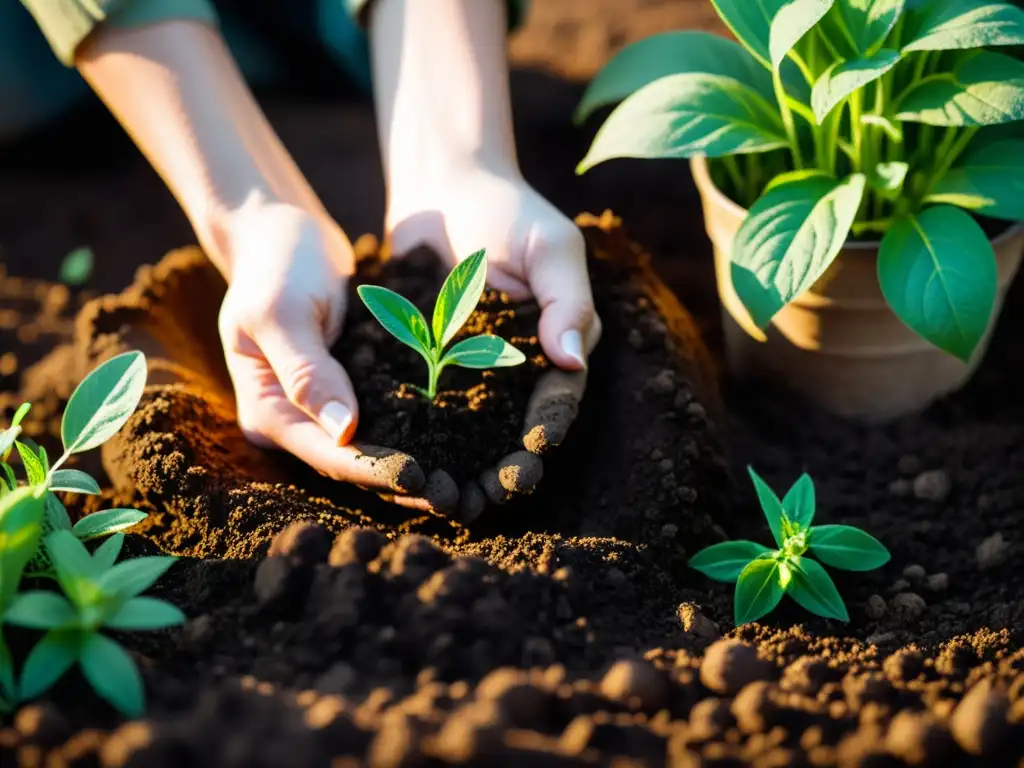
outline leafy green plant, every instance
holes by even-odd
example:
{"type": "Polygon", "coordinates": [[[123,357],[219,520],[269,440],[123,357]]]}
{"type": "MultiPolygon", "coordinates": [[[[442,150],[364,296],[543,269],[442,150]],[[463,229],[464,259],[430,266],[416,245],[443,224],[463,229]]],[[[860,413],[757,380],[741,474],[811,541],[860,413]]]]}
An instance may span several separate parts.
{"type": "Polygon", "coordinates": [[[715,181],[749,211],[733,243],[730,266],[733,287],[754,321],[762,330],[787,303],[812,287],[834,261],[848,238],[881,237],[877,276],[884,297],[903,323],[933,344],[964,361],[970,359],[993,317],[998,272],[990,240],[968,211],[1010,221],[1024,220],[1024,201],[1019,181],[1024,171],[1024,140],[1005,126],[1024,119],[1024,61],[987,48],[1024,44],[1024,10],[998,0],[711,0],[739,43],[706,32],[684,31],[654,35],[624,48],[592,81],[575,117],[580,122],[598,108],[622,100],[600,129],[577,170],[579,174],[610,158],[709,158],[715,181]]]}
{"type": "Polygon", "coordinates": [[[76,663],[95,691],[125,715],[135,717],[144,711],[144,690],[141,677],[133,660],[119,644],[99,631],[104,628],[115,630],[157,630],[183,623],[186,619],[180,610],[168,602],[139,595],[161,577],[175,561],[174,557],[162,556],[138,557],[114,565],[123,541],[123,534],[112,535],[91,555],[80,540],[69,531],[61,530],[46,536],[45,546],[65,597],[51,591],[36,590],[24,592],[14,597],[4,614],[4,622],[46,632],[25,660],[18,685],[19,696],[23,699],[35,698],[47,690],[76,663]]]}
{"type": "Polygon", "coordinates": [[[747,467],[777,547],[774,551],[753,541],[739,540],[712,545],[694,555],[687,564],[715,580],[735,584],[734,617],[736,626],[759,619],[772,611],[786,594],[807,610],[822,617],[849,621],[846,607],[831,578],[821,564],[809,557],[811,553],[826,565],[850,571],[868,571],[882,566],[891,559],[888,550],[873,537],[858,528],[842,525],[811,526],[817,504],[813,480],[805,473],[799,478],[781,500],[752,468],[747,467]]]}
{"type": "Polygon", "coordinates": [[[0,622],[46,632],[27,657],[17,681],[13,656],[0,635],[0,710],[9,711],[16,702],[40,695],[76,663],[96,692],[128,716],[140,715],[144,704],[143,684],[133,661],[117,643],[98,630],[155,630],[181,623],[185,616],[171,604],[139,595],[159,578],[176,559],[165,556],[136,558],[116,563],[126,537],[119,532],[141,521],[147,515],[133,509],[114,509],[90,514],[73,524],[56,492],[101,493],[97,482],[84,471],[62,467],[72,455],[97,448],[118,432],[137,407],[146,383],[146,360],[139,351],[113,357],[92,371],[73,392],[62,417],[61,434],[64,451],[52,465],[44,448],[22,437],[21,422],[30,409],[29,403],[18,408],[10,427],[0,433],[0,622]],[[17,593],[24,577],[55,579],[65,595],[43,589],[17,593]],[[18,451],[28,484],[20,487],[14,470],[7,461],[13,449],[18,451]],[[91,554],[82,542],[109,535],[91,554]]]}
{"type": "Polygon", "coordinates": [[[523,353],[498,336],[486,334],[465,339],[452,346],[445,354],[445,348],[468,319],[477,305],[486,285],[486,266],[485,250],[480,250],[459,263],[446,278],[435,304],[430,327],[419,309],[399,294],[379,286],[363,285],[358,288],[360,298],[377,320],[391,335],[420,354],[428,365],[428,386],[426,390],[414,387],[431,401],[436,395],[439,375],[446,366],[451,365],[474,369],[484,369],[516,366],[526,361],[523,353]]]}

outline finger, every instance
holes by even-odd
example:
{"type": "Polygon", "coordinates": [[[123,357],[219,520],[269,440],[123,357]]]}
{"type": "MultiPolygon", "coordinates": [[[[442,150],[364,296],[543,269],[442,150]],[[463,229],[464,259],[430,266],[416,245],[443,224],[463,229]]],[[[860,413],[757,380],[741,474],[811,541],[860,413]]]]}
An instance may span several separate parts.
{"type": "Polygon", "coordinates": [[[600,337],[600,324],[594,309],[591,287],[587,268],[583,235],[576,226],[566,228],[564,233],[546,239],[535,230],[531,235],[528,251],[530,255],[528,274],[530,287],[542,310],[538,334],[545,353],[559,368],[576,371],[586,369],[588,356],[600,337]]]}
{"type": "Polygon", "coordinates": [[[517,451],[507,456],[494,468],[486,470],[480,476],[480,486],[489,501],[500,506],[514,497],[531,493],[543,478],[543,463],[539,456],[528,451],[517,451]]]}
{"type": "Polygon", "coordinates": [[[547,372],[538,380],[527,406],[522,442],[527,451],[540,455],[562,443],[577,416],[586,386],[587,374],[586,370],[570,372],[554,369],[547,372]]]}
{"type": "Polygon", "coordinates": [[[487,497],[479,484],[473,481],[468,481],[461,490],[458,511],[458,521],[464,525],[468,525],[477,519],[485,511],[487,504],[487,497]]]}
{"type": "Polygon", "coordinates": [[[356,430],[358,419],[358,405],[350,379],[342,366],[329,352],[323,330],[307,317],[285,325],[273,321],[256,330],[255,340],[275,373],[288,400],[317,423],[336,445],[344,445],[350,442],[356,430]]]}
{"type": "Polygon", "coordinates": [[[421,492],[414,496],[384,493],[378,494],[381,499],[402,507],[422,512],[429,512],[445,515],[453,512],[458,508],[460,496],[459,488],[449,474],[443,470],[434,470],[428,476],[424,487],[421,492]]]}

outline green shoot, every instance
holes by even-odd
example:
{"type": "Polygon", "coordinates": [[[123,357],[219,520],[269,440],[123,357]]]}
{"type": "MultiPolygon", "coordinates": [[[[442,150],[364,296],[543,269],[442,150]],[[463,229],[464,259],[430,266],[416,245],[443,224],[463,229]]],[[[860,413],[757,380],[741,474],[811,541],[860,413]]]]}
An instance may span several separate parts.
{"type": "Polygon", "coordinates": [[[65,596],[48,591],[27,591],[16,596],[3,614],[6,623],[46,632],[25,660],[18,686],[19,698],[28,699],[41,695],[76,663],[95,691],[127,717],[137,717],[144,711],[144,691],[141,677],[131,657],[113,640],[99,632],[104,628],[118,630],[157,630],[184,623],[185,615],[167,601],[138,596],[167,571],[176,558],[165,556],[141,557],[114,564],[121,539],[110,539],[117,543],[105,551],[101,548],[91,555],[79,538],[67,530],[51,533],[45,540],[45,546],[65,596]]]}
{"type": "Polygon", "coordinates": [[[888,550],[873,537],[858,528],[842,525],[812,526],[816,502],[813,480],[804,473],[781,500],[752,468],[747,467],[777,547],[774,551],[753,541],[738,540],[712,545],[697,553],[687,564],[714,580],[736,584],[734,603],[734,619],[737,626],[759,619],[771,612],[786,594],[808,611],[825,618],[849,621],[847,610],[831,578],[823,567],[807,555],[812,554],[831,567],[853,571],[868,571],[882,566],[891,559],[888,550]]]}
{"type": "Polygon", "coordinates": [[[92,273],[95,259],[92,249],[88,245],[73,250],[64,257],[60,267],[59,278],[62,283],[71,286],[81,286],[88,280],[92,273]]]}
{"type": "Polygon", "coordinates": [[[417,387],[430,401],[436,397],[438,379],[445,366],[452,365],[474,369],[484,369],[516,366],[526,361],[523,353],[499,337],[492,335],[482,335],[462,340],[445,352],[445,348],[468,319],[478,303],[486,284],[486,265],[485,250],[480,250],[457,265],[446,279],[435,304],[431,327],[413,304],[400,295],[380,286],[363,285],[358,288],[360,298],[377,320],[390,334],[422,356],[428,367],[428,386],[425,392],[417,387]]]}

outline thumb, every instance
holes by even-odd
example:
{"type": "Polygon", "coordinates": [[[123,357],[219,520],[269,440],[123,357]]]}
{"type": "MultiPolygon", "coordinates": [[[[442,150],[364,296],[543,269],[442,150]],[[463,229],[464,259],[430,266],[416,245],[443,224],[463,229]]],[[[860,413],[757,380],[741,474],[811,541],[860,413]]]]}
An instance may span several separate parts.
{"type": "Polygon", "coordinates": [[[584,370],[587,365],[587,358],[599,339],[601,331],[600,322],[595,311],[587,267],[583,235],[575,225],[570,223],[565,232],[557,236],[545,238],[535,232],[531,234],[528,280],[533,294],[542,310],[539,325],[539,339],[546,355],[559,367],[566,370],[584,370]]]}
{"type": "Polygon", "coordinates": [[[358,406],[351,381],[342,366],[330,353],[322,330],[313,322],[284,325],[269,323],[254,338],[278,380],[288,400],[317,423],[338,446],[350,443],[358,421],[358,406]]]}

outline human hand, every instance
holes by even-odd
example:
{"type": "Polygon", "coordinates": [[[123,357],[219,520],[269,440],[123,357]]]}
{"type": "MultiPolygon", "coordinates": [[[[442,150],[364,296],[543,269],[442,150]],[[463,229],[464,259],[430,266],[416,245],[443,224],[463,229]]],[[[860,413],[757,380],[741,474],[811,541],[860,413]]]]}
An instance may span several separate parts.
{"type": "Polygon", "coordinates": [[[422,470],[412,457],[398,451],[350,442],[358,423],[358,406],[349,376],[328,351],[341,332],[345,311],[347,279],[353,274],[355,261],[350,242],[342,230],[324,213],[311,213],[297,206],[256,201],[230,215],[218,234],[224,263],[229,264],[229,287],[219,315],[219,329],[228,369],[235,389],[239,425],[248,439],[258,445],[286,450],[327,476],[389,493],[395,502],[413,506],[426,481],[422,470]]]}
{"type": "Polygon", "coordinates": [[[524,450],[512,454],[461,492],[461,517],[464,521],[478,516],[488,501],[501,504],[517,494],[531,492],[544,473],[540,455],[562,442],[576,416],[585,388],[587,359],[601,335],[601,322],[595,311],[587,268],[584,237],[578,227],[528,184],[517,172],[495,172],[479,166],[461,167],[439,180],[392,180],[386,224],[392,252],[402,254],[419,244],[427,244],[448,260],[448,267],[483,247],[488,253],[488,284],[515,300],[534,299],[542,309],[537,333],[545,354],[558,367],[541,377],[528,407],[523,432],[524,450]]]}

